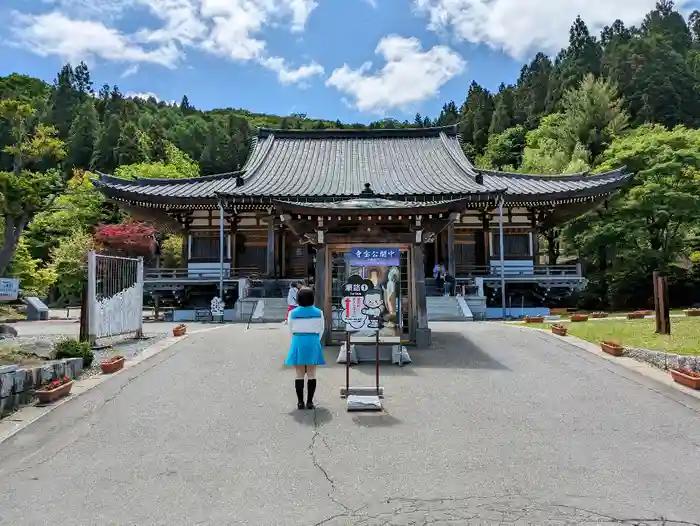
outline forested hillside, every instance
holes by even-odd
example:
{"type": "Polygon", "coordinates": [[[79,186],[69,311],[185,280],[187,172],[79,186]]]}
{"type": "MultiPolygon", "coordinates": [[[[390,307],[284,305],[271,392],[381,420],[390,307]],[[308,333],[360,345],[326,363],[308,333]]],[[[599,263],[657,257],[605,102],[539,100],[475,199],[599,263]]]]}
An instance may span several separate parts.
{"type": "MultiPolygon", "coordinates": [[[[650,274],[657,268],[669,273],[674,303],[689,304],[700,300],[700,11],[684,19],[670,0],[660,0],[639,27],[627,27],[621,20],[613,21],[598,35],[591,35],[583,19],[577,18],[571,27],[568,47],[552,58],[540,53],[524,66],[515,84],[502,84],[494,94],[475,82],[465,88],[465,101],[449,101],[435,118],[417,115],[413,122],[377,121],[368,127],[434,126],[458,124],[467,154],[478,166],[514,171],[550,174],[605,170],[623,165],[636,173],[635,184],[605,206],[543,236],[541,245],[552,264],[565,255],[581,259],[590,284],[580,302],[587,306],[640,307],[651,297],[650,274]]],[[[21,276],[26,289],[68,298],[80,281],[82,256],[95,242],[96,225],[127,221],[116,208],[104,202],[88,181],[90,169],[123,177],[189,177],[236,170],[246,161],[251,136],[257,127],[321,129],[364,126],[309,118],[304,115],[279,116],[255,114],[239,109],[197,110],[185,95],[179,105],[124,97],[117,86],[95,87],[86,64],[64,66],[52,85],[17,73],[0,79],[0,204],[4,223],[0,254],[0,273],[21,276]]],[[[164,242],[164,255],[177,264],[177,237],[164,242]]]]}

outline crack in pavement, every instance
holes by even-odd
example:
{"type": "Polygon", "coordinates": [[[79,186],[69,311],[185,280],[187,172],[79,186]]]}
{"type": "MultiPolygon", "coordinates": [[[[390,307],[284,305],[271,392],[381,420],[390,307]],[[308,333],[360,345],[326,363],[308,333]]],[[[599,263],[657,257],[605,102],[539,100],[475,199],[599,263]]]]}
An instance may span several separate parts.
{"type": "Polygon", "coordinates": [[[335,514],[316,525],[321,525],[343,517],[350,518],[343,523],[356,526],[369,525],[445,524],[464,523],[475,520],[491,523],[508,524],[521,523],[536,524],[553,523],[571,525],[583,525],[618,524],[642,526],[700,526],[697,522],[670,519],[662,515],[655,517],[620,517],[578,506],[543,502],[537,498],[530,498],[511,493],[502,495],[455,497],[441,497],[429,499],[398,497],[390,497],[375,505],[381,508],[358,516],[359,510],[350,515],[346,514],[335,514]],[[389,507],[381,511],[382,505],[389,507]]]}
{"type": "Polygon", "coordinates": [[[327,496],[333,503],[343,509],[344,513],[336,514],[326,518],[314,525],[319,526],[337,518],[346,517],[351,517],[367,505],[364,505],[354,510],[350,508],[340,501],[334,495],[336,488],[335,480],[331,477],[326,469],[322,466],[317,457],[315,449],[317,440],[321,440],[330,453],[331,449],[325,438],[320,432],[320,427],[317,418],[317,411],[315,407],[313,410],[313,433],[311,441],[308,448],[313,465],[321,472],[330,486],[327,496]]]}

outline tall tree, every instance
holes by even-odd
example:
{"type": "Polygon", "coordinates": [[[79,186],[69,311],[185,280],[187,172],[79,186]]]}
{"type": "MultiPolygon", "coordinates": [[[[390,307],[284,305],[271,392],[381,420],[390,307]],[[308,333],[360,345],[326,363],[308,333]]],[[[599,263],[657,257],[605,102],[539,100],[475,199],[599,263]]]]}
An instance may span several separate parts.
{"type": "Polygon", "coordinates": [[[67,144],[67,150],[68,154],[67,158],[68,166],[75,168],[89,169],[92,163],[93,151],[98,139],[100,131],[100,125],[98,115],[92,100],[85,100],[80,106],[71,126],[67,144]]]}
{"type": "Polygon", "coordinates": [[[75,74],[71,65],[67,63],[60,71],[54,82],[53,90],[50,102],[50,106],[49,123],[55,127],[58,132],[60,138],[63,140],[67,139],[74,116],[75,107],[78,102],[78,94],[76,89],[75,74]]]}
{"type": "Polygon", "coordinates": [[[30,105],[13,100],[1,100],[0,105],[0,118],[10,123],[14,142],[4,149],[13,159],[13,170],[0,173],[0,210],[3,220],[3,244],[0,250],[0,276],[4,275],[15,253],[20,237],[31,220],[39,211],[50,207],[65,183],[56,169],[39,172],[31,169],[38,163],[47,158],[59,160],[65,157],[64,144],[58,138],[56,129],[42,124],[32,127],[30,123],[35,111],[30,105]]]}

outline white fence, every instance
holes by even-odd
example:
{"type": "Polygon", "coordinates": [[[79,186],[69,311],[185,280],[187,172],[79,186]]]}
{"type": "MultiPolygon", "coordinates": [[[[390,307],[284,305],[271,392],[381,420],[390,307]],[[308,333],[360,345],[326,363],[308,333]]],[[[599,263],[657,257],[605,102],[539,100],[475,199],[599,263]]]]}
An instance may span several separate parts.
{"type": "Polygon", "coordinates": [[[143,322],[144,268],[142,258],[130,258],[102,255],[91,251],[88,255],[88,322],[90,341],[94,343],[98,339],[133,333],[137,337],[142,336],[143,322]]]}

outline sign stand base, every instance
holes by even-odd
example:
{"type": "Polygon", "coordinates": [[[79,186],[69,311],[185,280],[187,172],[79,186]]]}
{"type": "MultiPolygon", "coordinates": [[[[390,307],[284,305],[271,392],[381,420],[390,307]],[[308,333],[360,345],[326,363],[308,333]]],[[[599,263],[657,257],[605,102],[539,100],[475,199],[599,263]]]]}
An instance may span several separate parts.
{"type": "MultiPolygon", "coordinates": [[[[352,395],[352,394],[347,397],[347,411],[382,411],[382,404],[380,398],[376,394],[372,396],[352,395]]],[[[374,389],[376,393],[376,388],[374,388],[374,389]]]]}
{"type": "Polygon", "coordinates": [[[348,391],[345,386],[340,388],[340,397],[345,398],[349,396],[378,396],[380,398],[384,398],[384,388],[382,385],[379,389],[379,394],[377,395],[377,388],[373,386],[374,387],[359,387],[351,386],[348,391]]]}

